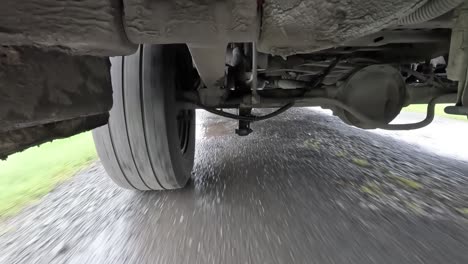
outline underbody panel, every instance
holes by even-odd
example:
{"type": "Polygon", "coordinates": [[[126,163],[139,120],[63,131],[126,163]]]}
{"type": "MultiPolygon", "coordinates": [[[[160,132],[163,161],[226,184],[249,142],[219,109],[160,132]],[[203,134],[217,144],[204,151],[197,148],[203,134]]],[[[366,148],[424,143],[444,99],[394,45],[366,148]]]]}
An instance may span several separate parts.
{"type": "Polygon", "coordinates": [[[0,12],[0,43],[4,45],[32,45],[56,49],[77,54],[110,56],[132,54],[136,49],[136,44],[146,43],[159,44],[188,43],[202,45],[224,45],[230,42],[259,42],[258,50],[269,54],[285,55],[310,52],[330,48],[398,24],[398,20],[425,4],[426,0],[381,0],[337,1],[315,0],[311,1],[297,0],[268,0],[262,1],[240,0],[181,0],[177,1],[163,0],[146,1],[140,0],[124,0],[123,4],[116,0],[74,1],[41,1],[33,0],[17,1],[9,0],[3,3],[0,12]]]}
{"type": "Polygon", "coordinates": [[[297,53],[305,53],[335,46],[347,41],[353,40],[368,34],[374,33],[386,27],[396,23],[398,19],[407,15],[426,2],[425,0],[369,0],[347,1],[335,1],[315,0],[311,1],[297,0],[269,0],[264,3],[261,35],[259,41],[259,51],[280,55],[289,55],[297,53]]]}

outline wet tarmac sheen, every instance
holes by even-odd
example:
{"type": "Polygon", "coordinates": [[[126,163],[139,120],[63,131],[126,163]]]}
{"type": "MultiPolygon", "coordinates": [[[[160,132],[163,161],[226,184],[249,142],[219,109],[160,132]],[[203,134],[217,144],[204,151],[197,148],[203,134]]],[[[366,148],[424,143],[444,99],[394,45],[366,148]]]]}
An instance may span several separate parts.
{"type": "MultiPolygon", "coordinates": [[[[0,263],[231,263],[235,264],[252,263],[399,263],[468,263],[468,162],[459,157],[426,151],[435,139],[430,129],[414,134],[407,132],[392,134],[350,128],[334,117],[309,109],[293,109],[271,120],[253,124],[254,133],[247,137],[237,137],[234,133],[237,124],[233,121],[216,117],[200,111],[197,126],[197,151],[193,177],[187,188],[179,191],[152,193],[139,193],[120,189],[110,181],[99,163],[84,171],[17,216],[0,224],[0,263]],[[406,138],[418,137],[417,145],[406,138]]],[[[447,133],[457,130],[468,131],[468,122],[446,121],[447,133]]],[[[467,141],[460,140],[458,152],[466,151],[467,141]]]]}

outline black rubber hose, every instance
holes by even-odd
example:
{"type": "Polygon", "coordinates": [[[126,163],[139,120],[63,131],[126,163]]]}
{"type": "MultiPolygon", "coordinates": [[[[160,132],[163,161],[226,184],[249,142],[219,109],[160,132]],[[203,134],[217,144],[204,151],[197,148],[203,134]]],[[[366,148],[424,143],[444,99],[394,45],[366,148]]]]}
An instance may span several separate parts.
{"type": "MultiPolygon", "coordinates": [[[[375,121],[369,118],[352,107],[349,106],[342,102],[335,99],[325,98],[311,98],[307,100],[313,105],[322,106],[335,106],[340,108],[352,115],[360,121],[373,127],[388,130],[412,130],[421,128],[426,126],[433,121],[435,114],[435,105],[440,101],[456,101],[456,93],[451,94],[446,94],[434,97],[428,104],[426,118],[420,122],[404,124],[387,124],[375,121]]],[[[239,120],[252,122],[264,120],[273,117],[282,113],[294,106],[294,102],[291,102],[271,113],[263,116],[242,116],[221,111],[217,109],[204,106],[205,105],[198,104],[199,107],[211,113],[228,118],[239,120]]]]}
{"type": "Polygon", "coordinates": [[[213,108],[207,107],[201,104],[198,104],[198,106],[206,111],[216,115],[237,120],[253,122],[269,119],[270,118],[278,115],[286,111],[291,108],[294,104],[293,102],[292,102],[285,105],[271,113],[261,116],[256,116],[252,115],[248,116],[245,116],[233,114],[226,112],[213,108]]]}
{"type": "Polygon", "coordinates": [[[414,12],[403,18],[398,21],[398,24],[403,25],[416,24],[428,21],[438,17],[450,11],[458,6],[464,2],[464,0],[430,0],[414,12]]]}

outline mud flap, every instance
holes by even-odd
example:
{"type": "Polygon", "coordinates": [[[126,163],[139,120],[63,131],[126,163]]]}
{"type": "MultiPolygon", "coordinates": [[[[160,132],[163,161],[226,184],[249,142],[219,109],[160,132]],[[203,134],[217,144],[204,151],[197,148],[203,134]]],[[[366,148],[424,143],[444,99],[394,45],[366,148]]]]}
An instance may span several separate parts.
{"type": "Polygon", "coordinates": [[[106,124],[108,112],[112,105],[112,90],[110,78],[110,63],[108,58],[104,58],[88,56],[74,56],[56,51],[45,51],[31,47],[16,47],[0,46],[0,158],[4,158],[8,155],[34,145],[57,138],[65,137],[106,124]]]}

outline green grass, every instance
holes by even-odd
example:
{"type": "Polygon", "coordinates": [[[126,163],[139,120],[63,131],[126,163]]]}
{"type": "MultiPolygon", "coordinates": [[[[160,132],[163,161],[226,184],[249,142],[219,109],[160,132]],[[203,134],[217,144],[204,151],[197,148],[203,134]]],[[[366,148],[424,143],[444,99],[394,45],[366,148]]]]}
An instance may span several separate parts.
{"type": "Polygon", "coordinates": [[[422,188],[422,184],[413,180],[409,179],[399,176],[393,176],[394,179],[400,184],[406,187],[408,187],[412,189],[420,189],[422,188]]]}
{"type": "MultiPolygon", "coordinates": [[[[451,105],[449,104],[437,104],[435,108],[435,115],[447,118],[455,119],[459,120],[468,121],[467,117],[466,116],[456,115],[450,115],[445,113],[444,110],[445,107],[451,105]]],[[[426,113],[427,109],[427,104],[412,104],[414,105],[409,105],[408,107],[404,107],[402,111],[411,112],[426,113]]]]}
{"type": "Polygon", "coordinates": [[[87,132],[66,139],[56,140],[52,142],[43,144],[38,147],[33,147],[22,152],[11,155],[6,161],[0,161],[0,217],[4,217],[11,216],[17,213],[26,205],[50,192],[59,183],[69,178],[80,169],[97,159],[97,155],[95,149],[91,133],[87,132]]]}
{"type": "Polygon", "coordinates": [[[354,158],[353,157],[352,162],[355,164],[361,167],[368,168],[372,167],[370,163],[367,160],[358,158],[354,158]]]}
{"type": "Polygon", "coordinates": [[[361,187],[361,191],[369,195],[376,196],[380,196],[382,193],[382,191],[378,185],[374,183],[367,183],[367,184],[361,187]]]}

